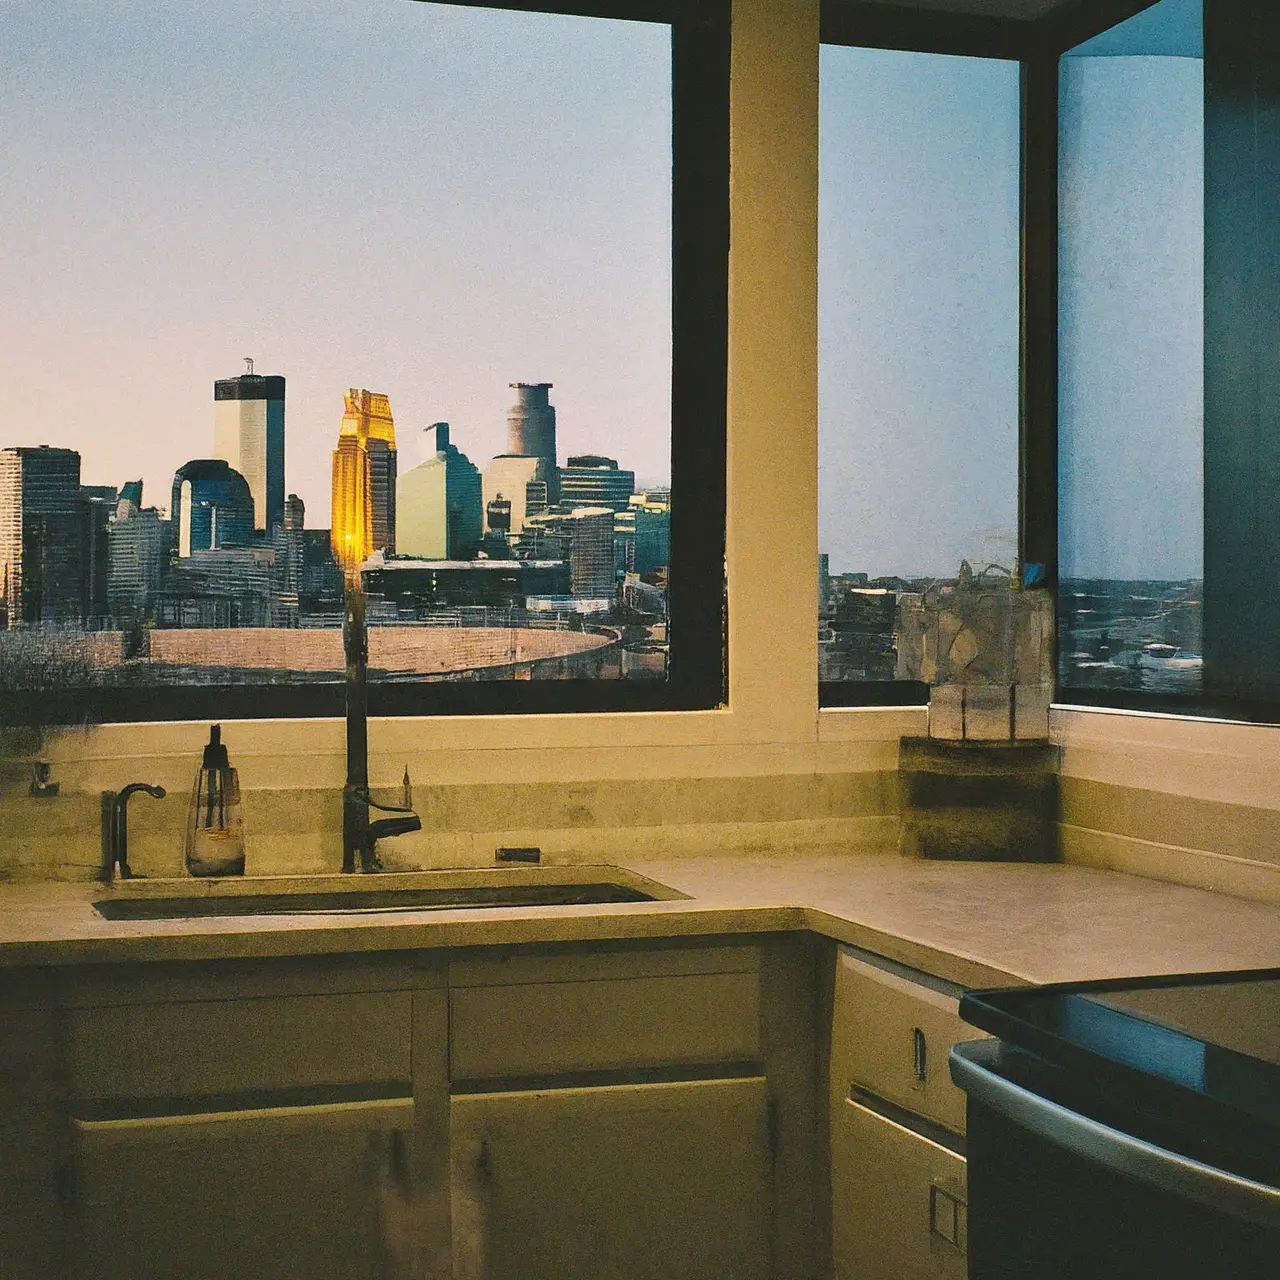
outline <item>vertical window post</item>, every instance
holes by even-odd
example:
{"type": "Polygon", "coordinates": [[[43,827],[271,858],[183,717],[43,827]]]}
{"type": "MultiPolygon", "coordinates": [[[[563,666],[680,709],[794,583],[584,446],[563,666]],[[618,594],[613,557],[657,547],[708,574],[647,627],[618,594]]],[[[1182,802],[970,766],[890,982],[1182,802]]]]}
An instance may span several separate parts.
{"type": "Polygon", "coordinates": [[[1043,47],[1023,59],[1021,66],[1021,267],[1018,555],[1024,585],[1050,587],[1056,585],[1058,530],[1058,193],[1058,60],[1055,50],[1043,47]]]}
{"type": "Polygon", "coordinates": [[[1205,207],[1204,642],[1206,683],[1214,694],[1273,703],[1280,701],[1280,595],[1275,582],[1280,558],[1280,201],[1280,11],[1272,0],[1205,0],[1205,207]]]}

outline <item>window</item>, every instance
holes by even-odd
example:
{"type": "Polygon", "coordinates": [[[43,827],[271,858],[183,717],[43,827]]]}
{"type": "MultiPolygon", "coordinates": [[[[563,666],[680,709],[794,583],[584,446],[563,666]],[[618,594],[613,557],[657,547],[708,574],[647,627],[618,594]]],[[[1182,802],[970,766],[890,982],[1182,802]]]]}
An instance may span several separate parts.
{"type": "Polygon", "coordinates": [[[1064,692],[1092,690],[1163,701],[1202,692],[1204,568],[1204,66],[1201,0],[1163,1],[1071,49],[1060,61],[1059,210],[1059,448],[1060,498],[1059,679],[1064,692]]]}
{"type": "Polygon", "coordinates": [[[922,641],[923,632],[973,584],[1008,593],[1018,568],[1020,64],[1009,60],[823,44],[820,67],[819,364],[819,681],[823,704],[924,700],[939,666],[922,641]]]}
{"type": "Polygon", "coordinates": [[[723,698],[724,399],[727,217],[727,6],[706,7],[696,20],[642,0],[576,15],[383,0],[264,7],[232,0],[196,9],[113,1],[72,12],[45,0],[18,0],[0,12],[1,167],[25,177],[0,193],[0,280],[7,300],[0,369],[22,405],[0,433],[0,690],[8,715],[67,718],[329,714],[341,709],[341,567],[360,565],[369,599],[374,713],[713,707],[723,698]]]}
{"type": "Polygon", "coordinates": [[[1273,721],[1280,718],[1280,595],[1273,586],[1280,546],[1280,433],[1277,428],[1280,346],[1275,339],[1280,288],[1280,208],[1273,197],[1280,180],[1280,137],[1274,127],[1280,10],[1259,0],[1161,0],[1136,14],[1123,5],[1107,30],[1083,32],[1061,60],[1060,287],[1060,518],[1059,698],[1068,701],[1273,721]]]}

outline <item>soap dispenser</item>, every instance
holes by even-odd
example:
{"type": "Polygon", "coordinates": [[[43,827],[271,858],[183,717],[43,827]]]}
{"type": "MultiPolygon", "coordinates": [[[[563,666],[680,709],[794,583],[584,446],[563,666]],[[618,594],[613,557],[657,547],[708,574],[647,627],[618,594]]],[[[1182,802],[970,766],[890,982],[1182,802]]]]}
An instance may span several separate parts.
{"type": "Polygon", "coordinates": [[[202,763],[195,777],[186,831],[185,861],[188,872],[196,876],[242,875],[245,867],[243,826],[237,770],[230,766],[226,747],[221,741],[220,725],[211,725],[209,742],[204,748],[202,763]]]}

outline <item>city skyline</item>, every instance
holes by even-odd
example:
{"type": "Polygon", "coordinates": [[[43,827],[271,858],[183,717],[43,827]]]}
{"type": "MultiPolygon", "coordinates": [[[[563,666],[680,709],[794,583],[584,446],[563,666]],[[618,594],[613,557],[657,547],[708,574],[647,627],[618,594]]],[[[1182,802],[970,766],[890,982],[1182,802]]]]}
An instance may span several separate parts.
{"type": "MultiPolygon", "coordinates": [[[[393,398],[406,443],[440,420],[475,461],[502,453],[508,381],[556,381],[563,456],[601,449],[637,470],[637,487],[670,484],[670,60],[668,30],[656,24],[362,0],[260,7],[238,0],[200,11],[117,0],[71,11],[48,0],[14,0],[0,8],[0,164],[25,178],[0,192],[0,291],[21,302],[0,316],[0,374],[40,409],[10,433],[13,445],[55,442],[80,451],[87,475],[116,484],[140,476],[160,503],[179,464],[208,454],[208,384],[235,373],[244,354],[290,379],[287,487],[315,514],[326,509],[335,407],[345,386],[378,386],[393,398]]],[[[821,49],[820,378],[820,544],[837,572],[950,575],[961,557],[1011,563],[1016,493],[1017,65],[1008,62],[826,46],[821,49]],[[973,240],[996,253],[993,271],[976,264],[973,240]]],[[[1064,473],[1064,572],[1132,576],[1196,574],[1197,536],[1183,499],[1197,488],[1193,432],[1179,437],[1177,464],[1158,469],[1161,503],[1123,501],[1146,445],[1169,445],[1169,398],[1130,392],[1090,433],[1095,470],[1064,473]],[[1073,515],[1120,475],[1103,540],[1073,515]],[[1163,566],[1145,553],[1154,545],[1175,547],[1163,566]]],[[[1147,107],[1125,114],[1129,147],[1175,158],[1187,150],[1184,124],[1147,107]]],[[[1129,333],[1147,302],[1110,314],[1111,329],[1129,333]]],[[[1173,254],[1190,242],[1175,226],[1165,241],[1173,254]]],[[[1096,361],[1098,338],[1078,350],[1083,365],[1096,361]]],[[[1105,281],[1083,281],[1105,303],[1105,281]]]]}
{"type": "Polygon", "coordinates": [[[377,387],[392,397],[405,438],[436,421],[449,421],[474,457],[503,452],[510,381],[557,381],[563,453],[625,452],[645,482],[670,482],[670,33],[662,25],[394,2],[260,5],[232,0],[206,11],[112,0],[75,11],[45,0],[15,0],[0,7],[0,167],[25,179],[0,191],[0,294],[22,302],[0,316],[0,378],[25,387],[41,413],[6,433],[15,445],[57,441],[82,453],[86,473],[118,484],[141,475],[154,499],[183,462],[209,453],[211,383],[238,374],[244,355],[289,379],[289,462],[284,484],[316,512],[328,507],[332,443],[347,386],[377,387]]]}

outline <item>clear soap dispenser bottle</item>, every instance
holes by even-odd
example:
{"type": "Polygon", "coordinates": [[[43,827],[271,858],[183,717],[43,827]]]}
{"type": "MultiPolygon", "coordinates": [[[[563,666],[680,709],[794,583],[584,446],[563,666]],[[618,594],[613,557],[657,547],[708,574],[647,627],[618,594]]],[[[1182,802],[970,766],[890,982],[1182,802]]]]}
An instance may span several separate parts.
{"type": "Polygon", "coordinates": [[[222,744],[220,724],[210,728],[210,739],[204,749],[201,767],[196,774],[186,832],[185,859],[188,872],[195,876],[239,875],[244,873],[245,857],[243,826],[237,770],[230,766],[226,747],[222,744]]]}

